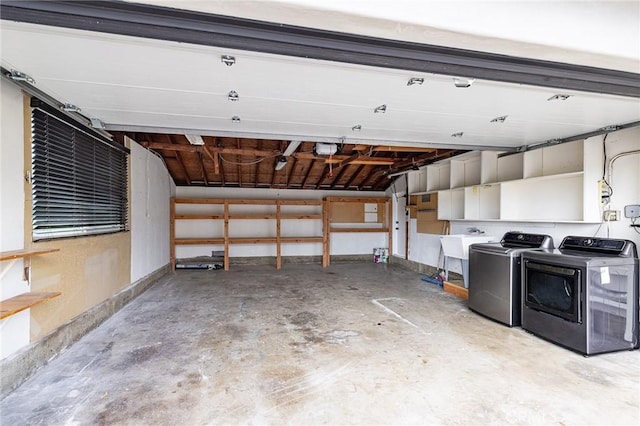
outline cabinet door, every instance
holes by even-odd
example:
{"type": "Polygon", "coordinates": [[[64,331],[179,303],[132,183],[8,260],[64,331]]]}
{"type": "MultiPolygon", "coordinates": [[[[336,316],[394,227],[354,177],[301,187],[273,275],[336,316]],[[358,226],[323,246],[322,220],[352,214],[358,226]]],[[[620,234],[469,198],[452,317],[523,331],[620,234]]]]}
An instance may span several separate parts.
{"type": "Polygon", "coordinates": [[[500,218],[504,220],[523,221],[564,222],[583,221],[583,179],[582,172],[549,177],[526,179],[518,181],[501,183],[500,199],[500,218]]]}

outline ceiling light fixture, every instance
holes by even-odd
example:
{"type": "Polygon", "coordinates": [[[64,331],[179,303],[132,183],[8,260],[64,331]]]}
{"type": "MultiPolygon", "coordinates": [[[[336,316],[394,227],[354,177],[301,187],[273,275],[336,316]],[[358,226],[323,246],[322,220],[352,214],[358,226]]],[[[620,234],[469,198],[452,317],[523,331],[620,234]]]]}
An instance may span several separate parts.
{"type": "Polygon", "coordinates": [[[275,170],[277,171],[283,169],[286,165],[288,161],[286,157],[284,156],[280,156],[277,161],[276,163],[275,170]]]}
{"type": "Polygon", "coordinates": [[[227,66],[231,66],[235,64],[236,60],[234,56],[226,55],[222,55],[221,58],[221,62],[225,64],[227,66]]]}
{"type": "Polygon", "coordinates": [[[238,101],[239,99],[239,94],[235,91],[233,90],[228,93],[228,100],[233,101],[238,101]]]}
{"type": "Polygon", "coordinates": [[[451,137],[460,138],[463,136],[464,132],[459,132],[451,134],[451,137]]]}
{"type": "Polygon", "coordinates": [[[78,113],[82,110],[80,108],[75,105],[68,103],[66,103],[60,107],[63,111],[68,112],[73,112],[78,113]]]}
{"type": "Polygon", "coordinates": [[[419,78],[413,77],[409,79],[407,83],[407,86],[418,85],[422,85],[424,82],[424,78],[419,78]]]}
{"type": "Polygon", "coordinates": [[[490,123],[504,123],[506,120],[508,116],[509,115],[505,115],[503,116],[497,117],[491,120],[490,119],[490,123]]]}
{"type": "Polygon", "coordinates": [[[386,113],[387,105],[385,104],[379,106],[374,109],[374,113],[386,113]]]}
{"type": "Polygon", "coordinates": [[[189,134],[185,134],[185,136],[191,145],[204,145],[204,141],[200,135],[189,134]]]}
{"type": "Polygon", "coordinates": [[[292,155],[297,149],[301,143],[301,141],[299,140],[292,140],[287,147],[283,153],[283,157],[286,157],[292,155]]]}
{"type": "Polygon", "coordinates": [[[235,123],[239,123],[241,122],[241,118],[238,116],[233,116],[231,119],[232,122],[235,123]]]}
{"type": "Polygon", "coordinates": [[[35,84],[35,80],[30,76],[22,72],[15,70],[12,69],[11,71],[6,73],[6,77],[14,81],[24,81],[31,84],[35,84]]]}
{"type": "Polygon", "coordinates": [[[547,99],[547,101],[560,100],[564,101],[570,98],[571,96],[572,95],[562,94],[557,94],[553,96],[552,96],[547,99]]]}
{"type": "Polygon", "coordinates": [[[354,126],[353,126],[351,130],[355,132],[358,132],[362,130],[362,126],[359,124],[354,126]]]}
{"type": "Polygon", "coordinates": [[[313,150],[313,154],[316,156],[323,155],[332,155],[336,153],[337,151],[337,145],[335,144],[323,143],[316,143],[313,150]]]}
{"type": "Polygon", "coordinates": [[[455,77],[454,80],[453,78],[455,87],[460,88],[467,88],[471,86],[475,80],[476,79],[463,78],[455,77]]]}

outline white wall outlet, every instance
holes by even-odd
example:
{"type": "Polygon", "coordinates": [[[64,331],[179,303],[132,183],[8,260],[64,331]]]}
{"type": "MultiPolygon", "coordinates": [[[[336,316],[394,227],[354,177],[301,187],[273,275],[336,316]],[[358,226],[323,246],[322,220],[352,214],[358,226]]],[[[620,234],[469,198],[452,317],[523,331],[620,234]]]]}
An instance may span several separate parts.
{"type": "Polygon", "coordinates": [[[605,210],[604,213],[603,217],[605,221],[615,221],[619,220],[619,215],[620,211],[614,210],[605,210]]]}
{"type": "Polygon", "coordinates": [[[624,213],[626,218],[635,218],[640,217],[640,205],[626,205],[624,209],[624,213]]]}

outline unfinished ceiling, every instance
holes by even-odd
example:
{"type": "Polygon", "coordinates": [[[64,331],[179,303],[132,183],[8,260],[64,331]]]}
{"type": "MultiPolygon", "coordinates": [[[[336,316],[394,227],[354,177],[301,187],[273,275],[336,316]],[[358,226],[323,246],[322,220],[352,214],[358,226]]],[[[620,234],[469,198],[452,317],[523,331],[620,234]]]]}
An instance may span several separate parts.
{"type": "Polygon", "coordinates": [[[418,147],[402,147],[344,144],[319,144],[312,142],[231,138],[203,136],[196,146],[183,135],[114,132],[115,139],[124,142],[125,135],[161,155],[176,185],[191,186],[297,189],[383,191],[389,186],[392,170],[414,170],[420,165],[446,158],[464,151],[418,147]]]}
{"type": "MultiPolygon", "coordinates": [[[[99,120],[120,141],[125,134],[162,155],[177,185],[193,185],[378,190],[388,187],[388,175],[471,149],[491,149],[507,151],[595,132],[610,126],[626,125],[640,121],[637,75],[605,70],[593,87],[583,86],[582,74],[588,70],[568,66],[530,77],[521,72],[525,81],[547,86],[518,83],[503,70],[492,75],[486,68],[468,75],[415,71],[421,67],[400,69],[408,58],[399,58],[399,64],[368,65],[348,63],[348,55],[341,61],[278,54],[218,46],[6,21],[7,2],[3,2],[2,39],[2,67],[28,74],[36,81],[35,86],[61,103],[80,107],[82,116],[99,120]],[[338,153],[316,156],[311,152],[317,143],[334,143],[338,153]],[[609,89],[611,81],[631,81],[628,88],[609,89]],[[203,145],[190,143],[184,135],[203,136],[203,145]],[[291,141],[303,141],[295,150],[284,155],[291,141]],[[600,88],[613,94],[597,93],[600,88]]],[[[528,69],[525,61],[513,61],[512,68],[528,69]]],[[[178,41],[192,33],[175,30],[178,41]]],[[[105,31],[99,24],[89,24],[97,31],[105,31]]],[[[199,22],[207,22],[207,15],[198,15],[199,22]]],[[[450,70],[461,71],[461,66],[449,66],[450,70]]],[[[448,70],[446,62],[436,69],[448,70]]],[[[476,64],[485,58],[471,57],[476,64]]]]}

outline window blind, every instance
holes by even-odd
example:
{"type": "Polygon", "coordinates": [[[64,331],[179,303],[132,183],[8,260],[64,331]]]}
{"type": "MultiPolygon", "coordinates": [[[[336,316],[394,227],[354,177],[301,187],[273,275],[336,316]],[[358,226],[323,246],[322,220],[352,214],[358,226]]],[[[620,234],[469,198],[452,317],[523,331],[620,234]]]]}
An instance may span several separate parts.
{"type": "Polygon", "coordinates": [[[39,102],[32,102],[32,106],[37,105],[32,111],[32,205],[33,241],[37,240],[125,231],[127,223],[127,150],[106,139],[68,118],[63,114],[39,102]]]}

